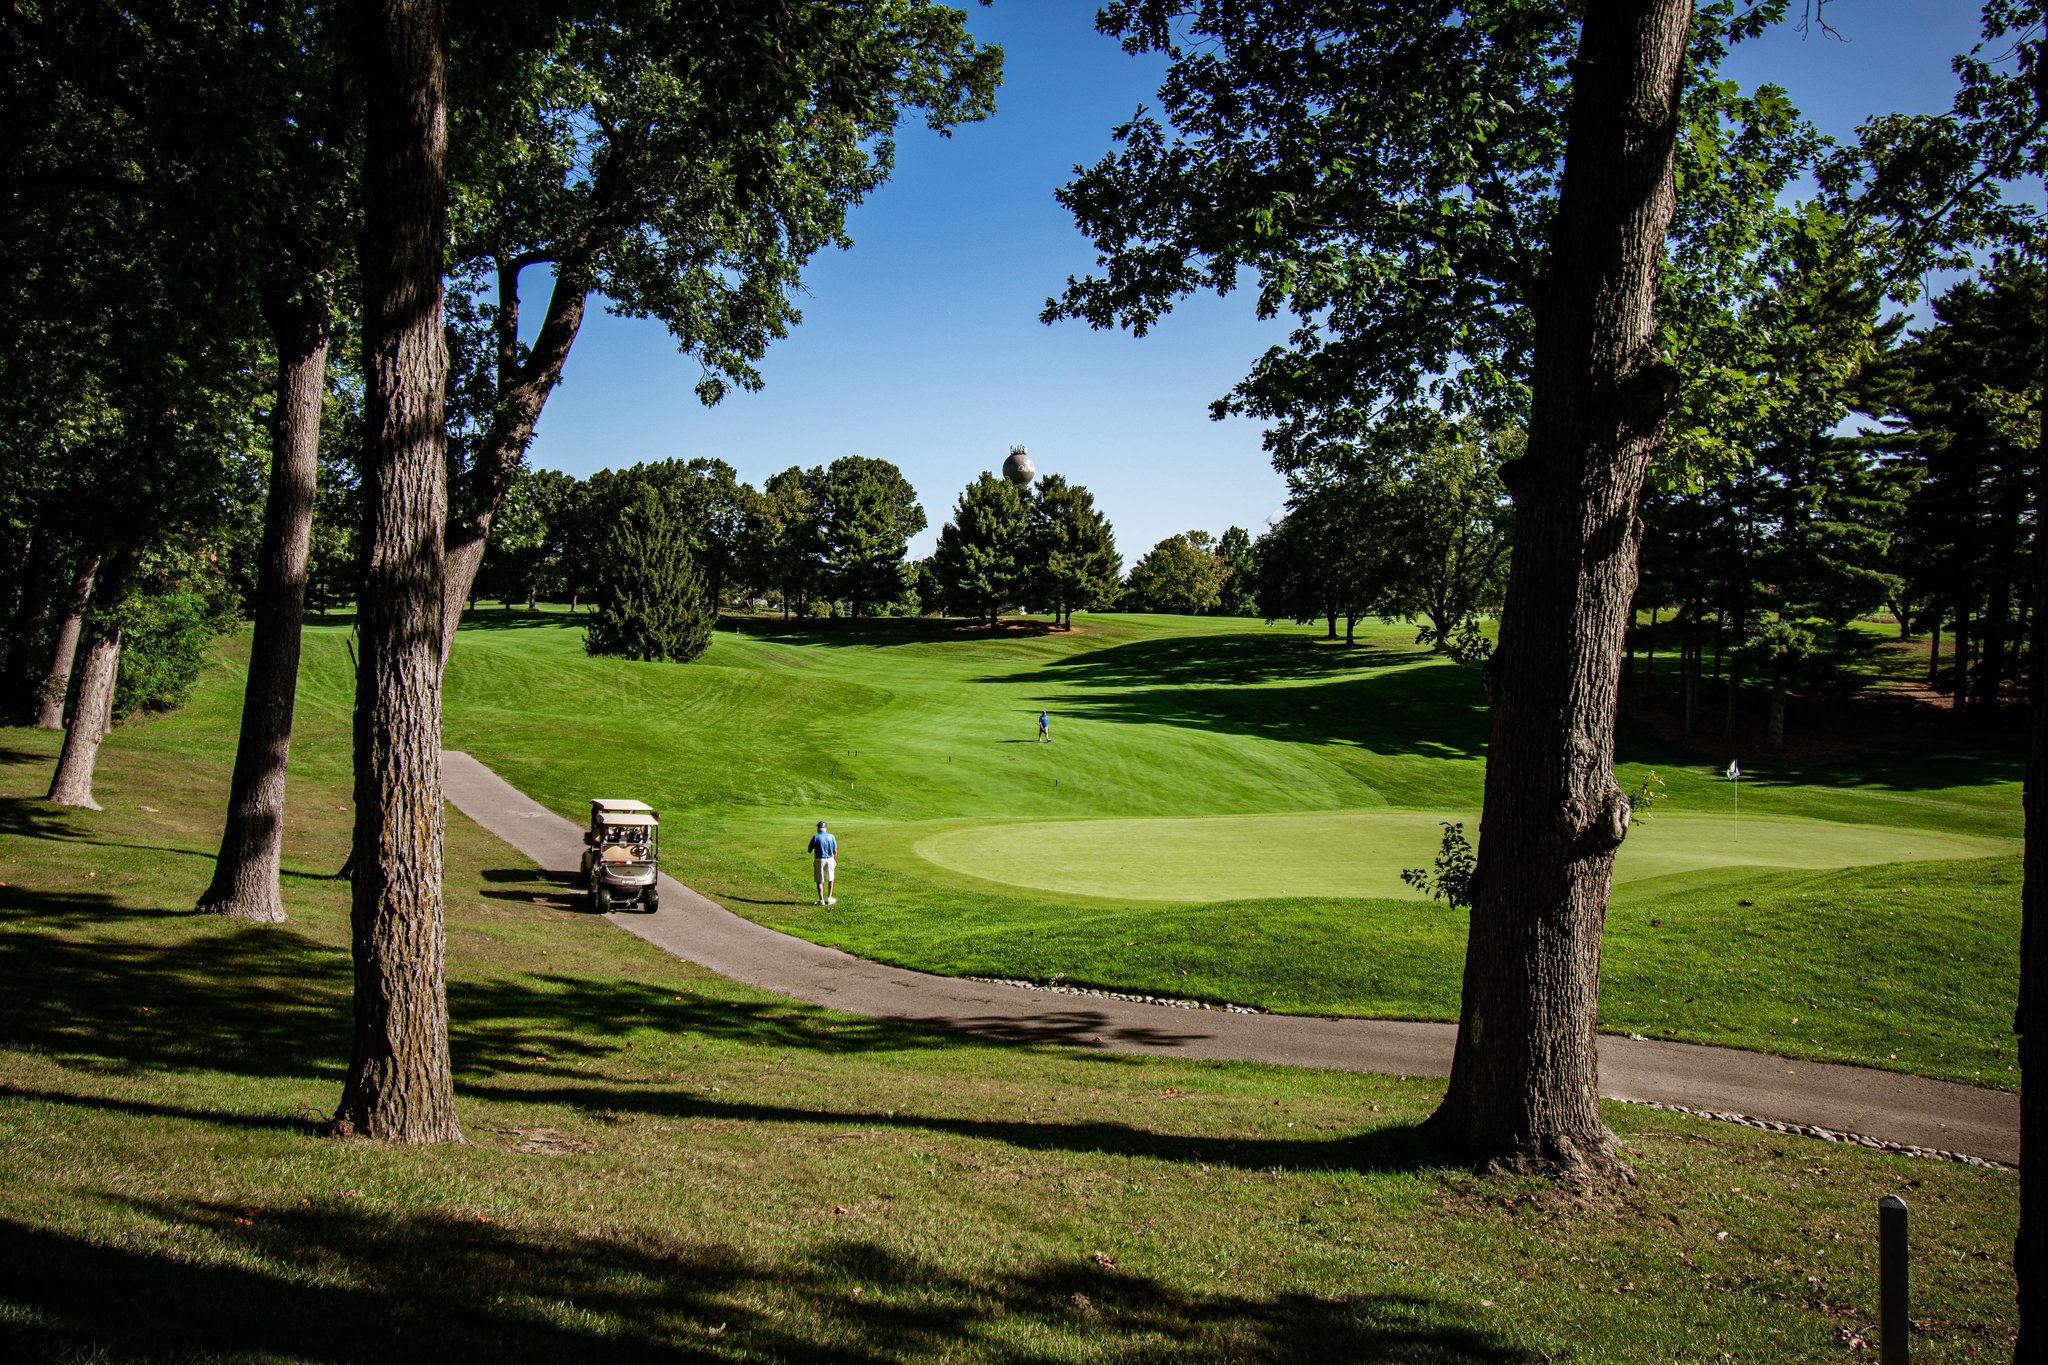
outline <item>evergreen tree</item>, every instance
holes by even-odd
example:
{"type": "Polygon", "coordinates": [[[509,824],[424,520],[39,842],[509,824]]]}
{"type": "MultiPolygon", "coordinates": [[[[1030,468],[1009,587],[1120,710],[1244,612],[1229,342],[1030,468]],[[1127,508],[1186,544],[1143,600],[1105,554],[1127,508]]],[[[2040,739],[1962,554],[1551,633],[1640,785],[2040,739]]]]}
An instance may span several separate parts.
{"type": "Polygon", "coordinates": [[[1008,480],[985,471],[961,493],[951,520],[942,528],[932,562],[942,598],[955,613],[979,617],[994,625],[1005,608],[1015,605],[1029,585],[1031,516],[1022,491],[1008,480]]]}
{"type": "Polygon", "coordinates": [[[903,565],[909,539],[925,528],[926,518],[912,486],[893,462],[860,456],[847,456],[833,461],[823,472],[821,495],[824,582],[828,591],[847,603],[850,614],[858,617],[901,604],[909,590],[903,565]]]}
{"type": "Polygon", "coordinates": [[[586,649],[593,654],[617,654],[634,660],[687,662],[702,653],[709,641],[715,618],[685,532],[653,486],[642,484],[610,539],[598,575],[598,609],[587,628],[586,649]]]}
{"type": "Polygon", "coordinates": [[[1098,609],[1115,600],[1123,568],[1111,527],[1086,487],[1068,484],[1062,476],[1049,474],[1039,478],[1031,503],[1027,573],[1034,602],[1052,609],[1058,622],[1070,629],[1073,609],[1098,609]]]}

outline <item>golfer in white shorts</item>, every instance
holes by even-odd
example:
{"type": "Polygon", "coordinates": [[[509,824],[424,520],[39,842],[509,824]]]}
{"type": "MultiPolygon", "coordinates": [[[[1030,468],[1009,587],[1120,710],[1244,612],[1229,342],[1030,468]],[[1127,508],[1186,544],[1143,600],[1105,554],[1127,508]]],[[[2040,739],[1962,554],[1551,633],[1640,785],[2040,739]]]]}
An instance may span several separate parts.
{"type": "Polygon", "coordinates": [[[817,885],[818,905],[836,905],[835,885],[836,879],[836,839],[827,830],[825,822],[820,820],[807,848],[814,858],[814,877],[817,885]]]}

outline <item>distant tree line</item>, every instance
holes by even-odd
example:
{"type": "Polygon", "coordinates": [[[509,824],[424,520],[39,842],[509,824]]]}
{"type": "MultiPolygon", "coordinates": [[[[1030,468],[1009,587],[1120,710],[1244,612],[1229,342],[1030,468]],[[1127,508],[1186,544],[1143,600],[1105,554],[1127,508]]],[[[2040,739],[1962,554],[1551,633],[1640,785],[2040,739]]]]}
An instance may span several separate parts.
{"type": "MultiPolygon", "coordinates": [[[[690,594],[704,612],[757,600],[791,618],[839,611],[853,617],[913,613],[918,609],[915,573],[905,561],[908,543],[927,523],[914,490],[893,462],[848,455],[823,466],[792,467],[767,478],[759,490],[740,480],[730,465],[716,458],[671,459],[600,471],[583,480],[553,470],[515,470],[471,596],[511,604],[547,601],[605,612],[622,586],[618,531],[635,518],[647,534],[674,532],[681,550],[676,566],[696,582],[690,594]]],[[[608,650],[602,631],[592,647],[608,650]]]]}

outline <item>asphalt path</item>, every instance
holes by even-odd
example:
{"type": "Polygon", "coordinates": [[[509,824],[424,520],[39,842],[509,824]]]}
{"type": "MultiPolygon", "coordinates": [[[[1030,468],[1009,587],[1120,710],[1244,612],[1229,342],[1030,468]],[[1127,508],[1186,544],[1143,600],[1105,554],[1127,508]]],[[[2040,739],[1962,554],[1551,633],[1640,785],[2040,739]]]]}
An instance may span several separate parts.
{"type": "MultiPolygon", "coordinates": [[[[1189,1058],[1239,1060],[1411,1076],[1448,1077],[1456,1030],[1449,1024],[1195,1010],[1094,996],[1082,996],[927,974],[877,963],[757,925],[663,874],[659,913],[613,912],[611,921],[664,950],[736,981],[840,1011],[1007,1041],[1189,1058]]],[[[2015,1165],[2019,1156],[2019,1101],[2014,1094],[1866,1068],[1788,1059],[1727,1048],[1602,1035],[1598,1043],[1601,1094],[1611,1098],[1777,1122],[2015,1165]]],[[[570,876],[580,868],[583,828],[538,804],[465,752],[443,751],[445,799],[547,872],[570,876]]]]}

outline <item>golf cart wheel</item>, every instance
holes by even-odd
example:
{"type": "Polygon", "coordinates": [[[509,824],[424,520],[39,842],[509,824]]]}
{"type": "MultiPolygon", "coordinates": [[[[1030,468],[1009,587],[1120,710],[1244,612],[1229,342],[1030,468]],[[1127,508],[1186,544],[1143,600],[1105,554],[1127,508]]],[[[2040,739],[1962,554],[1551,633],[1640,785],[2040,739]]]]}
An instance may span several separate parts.
{"type": "Polygon", "coordinates": [[[650,887],[643,895],[643,904],[645,912],[651,914],[657,912],[659,907],[659,894],[657,888],[650,887]]]}
{"type": "Polygon", "coordinates": [[[609,914],[612,908],[609,895],[602,889],[597,889],[592,892],[593,904],[597,914],[609,914]]]}

